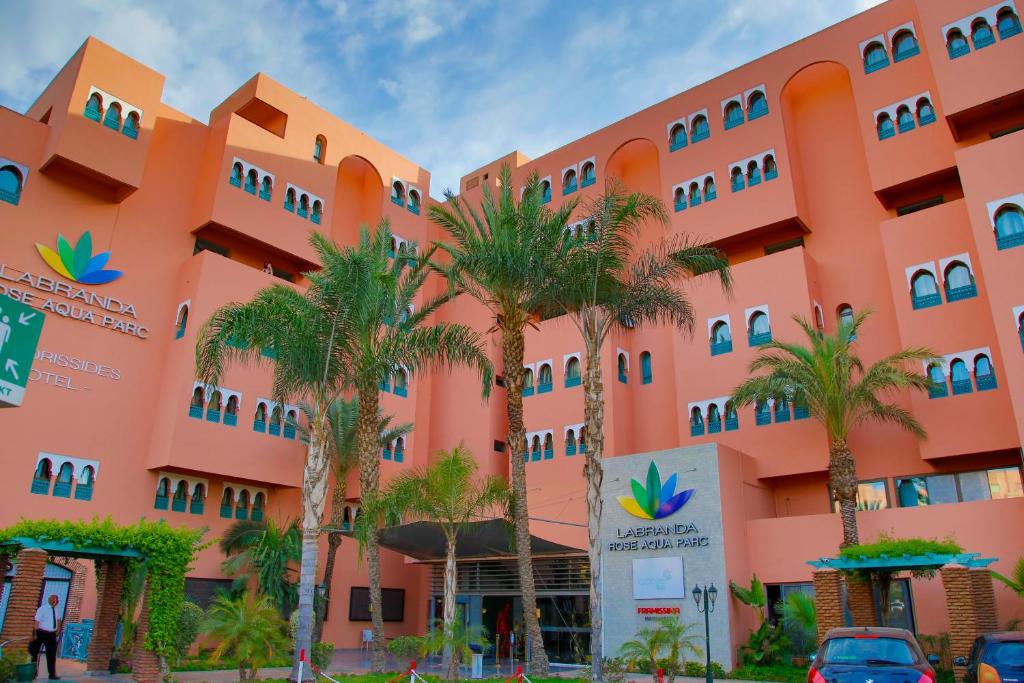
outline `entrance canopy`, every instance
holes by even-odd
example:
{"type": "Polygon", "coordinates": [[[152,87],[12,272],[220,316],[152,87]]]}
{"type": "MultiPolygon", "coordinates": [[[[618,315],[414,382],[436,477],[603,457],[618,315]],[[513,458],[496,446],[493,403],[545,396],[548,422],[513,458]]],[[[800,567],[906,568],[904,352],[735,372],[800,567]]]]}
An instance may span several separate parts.
{"type": "MultiPolygon", "coordinates": [[[[436,522],[421,521],[383,529],[380,533],[380,544],[384,547],[421,561],[440,561],[446,558],[446,542],[442,526],[436,522]]],[[[460,528],[456,548],[456,555],[459,560],[515,556],[513,525],[501,518],[470,523],[460,528]]],[[[531,535],[531,555],[536,556],[554,556],[580,553],[584,550],[559,544],[531,535]]]]}
{"type": "Polygon", "coordinates": [[[144,555],[133,549],[128,548],[104,547],[85,545],[75,545],[69,540],[48,540],[44,538],[13,537],[0,544],[0,552],[6,549],[40,549],[52,555],[90,559],[108,559],[114,557],[137,559],[143,559],[144,555]]]}
{"type": "Polygon", "coordinates": [[[920,555],[907,555],[892,557],[883,555],[878,557],[841,557],[830,558],[824,557],[806,562],[818,569],[834,569],[844,571],[869,570],[920,570],[932,568],[937,569],[948,564],[955,564],[970,568],[984,568],[995,562],[999,558],[983,558],[980,553],[963,553],[949,554],[928,553],[920,555]]]}

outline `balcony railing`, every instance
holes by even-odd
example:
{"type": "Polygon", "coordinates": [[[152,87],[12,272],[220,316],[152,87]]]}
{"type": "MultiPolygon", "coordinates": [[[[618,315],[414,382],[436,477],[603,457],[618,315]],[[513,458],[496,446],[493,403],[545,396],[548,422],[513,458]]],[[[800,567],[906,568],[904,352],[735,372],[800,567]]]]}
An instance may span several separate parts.
{"type": "Polygon", "coordinates": [[[75,490],[74,496],[75,500],[88,501],[92,500],[93,488],[93,484],[87,484],[77,483],[75,490]]]}
{"type": "Polygon", "coordinates": [[[996,379],[994,374],[976,376],[977,391],[982,391],[996,389],[997,387],[996,379]]]}
{"type": "Polygon", "coordinates": [[[952,381],[952,394],[957,395],[964,394],[973,392],[971,381],[968,379],[966,380],[956,380],[952,381]]]}
{"type": "Polygon", "coordinates": [[[709,434],[716,433],[720,433],[722,430],[722,424],[721,420],[709,420],[707,424],[707,431],[709,434]]]}
{"type": "Polygon", "coordinates": [[[732,417],[727,417],[724,422],[725,422],[725,431],[733,431],[738,429],[739,425],[737,415],[732,417]]]}
{"type": "Polygon", "coordinates": [[[770,331],[757,334],[750,334],[748,338],[748,343],[750,347],[754,347],[766,344],[772,341],[772,336],[770,331]]]}
{"type": "Polygon", "coordinates": [[[566,377],[564,384],[565,388],[570,388],[582,385],[581,384],[581,377],[566,377]]]}
{"type": "Polygon", "coordinates": [[[712,356],[720,355],[732,352],[733,348],[732,339],[719,342],[712,342],[710,345],[710,351],[712,356]]]}
{"type": "Polygon", "coordinates": [[[951,302],[976,297],[977,295],[977,289],[975,283],[970,283],[972,284],[950,289],[947,290],[947,301],[951,302]]]}
{"type": "Polygon", "coordinates": [[[914,310],[918,310],[930,307],[941,305],[942,299],[938,293],[912,297],[912,305],[914,310]]]}
{"type": "Polygon", "coordinates": [[[690,432],[691,436],[700,436],[705,434],[705,428],[703,422],[696,422],[691,421],[691,427],[690,432]]]}

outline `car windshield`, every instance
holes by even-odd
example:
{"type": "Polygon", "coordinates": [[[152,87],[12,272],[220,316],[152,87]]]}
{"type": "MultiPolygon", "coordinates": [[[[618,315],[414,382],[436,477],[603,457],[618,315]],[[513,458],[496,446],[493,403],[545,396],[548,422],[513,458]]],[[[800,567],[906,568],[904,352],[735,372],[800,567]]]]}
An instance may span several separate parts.
{"type": "Polygon", "coordinates": [[[986,649],[982,661],[991,663],[993,666],[1001,667],[1024,668],[1024,642],[1003,641],[991,643],[986,649]]]}
{"type": "Polygon", "coordinates": [[[915,664],[915,655],[906,640],[884,637],[861,636],[859,637],[843,637],[831,639],[827,642],[823,658],[826,664],[865,664],[875,666],[900,665],[915,664]]]}

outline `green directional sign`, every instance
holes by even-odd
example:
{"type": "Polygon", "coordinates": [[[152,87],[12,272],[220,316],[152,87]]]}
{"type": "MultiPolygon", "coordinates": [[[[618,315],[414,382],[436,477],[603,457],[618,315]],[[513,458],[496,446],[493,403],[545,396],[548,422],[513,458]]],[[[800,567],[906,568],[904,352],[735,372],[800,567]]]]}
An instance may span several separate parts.
{"type": "Polygon", "coordinates": [[[44,315],[41,311],[6,297],[0,297],[0,407],[21,406],[44,320],[44,315]]]}

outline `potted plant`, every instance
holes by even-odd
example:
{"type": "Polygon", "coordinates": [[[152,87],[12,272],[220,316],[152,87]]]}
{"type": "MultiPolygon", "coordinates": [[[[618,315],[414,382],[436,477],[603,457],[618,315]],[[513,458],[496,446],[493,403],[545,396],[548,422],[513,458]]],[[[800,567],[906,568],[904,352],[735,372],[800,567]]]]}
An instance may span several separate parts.
{"type": "Polygon", "coordinates": [[[36,664],[30,660],[29,654],[23,650],[16,650],[4,656],[5,659],[13,660],[15,680],[19,683],[28,683],[34,680],[36,676],[36,664]]]}

